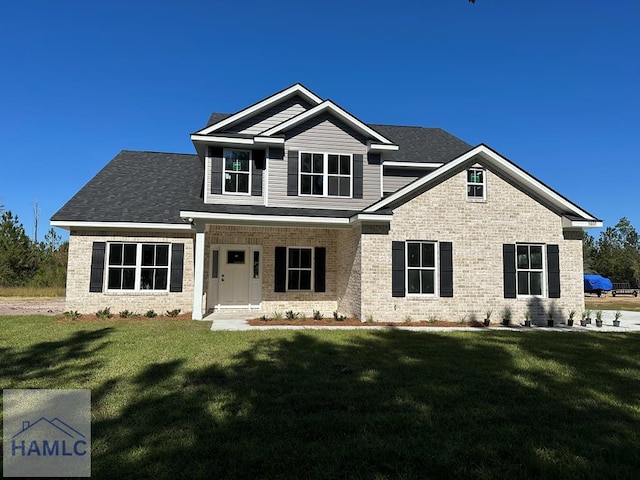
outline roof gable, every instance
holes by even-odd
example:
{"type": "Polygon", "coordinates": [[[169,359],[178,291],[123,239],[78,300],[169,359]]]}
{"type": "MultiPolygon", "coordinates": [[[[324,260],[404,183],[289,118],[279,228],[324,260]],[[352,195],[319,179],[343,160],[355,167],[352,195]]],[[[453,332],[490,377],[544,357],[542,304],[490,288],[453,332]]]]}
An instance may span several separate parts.
{"type": "Polygon", "coordinates": [[[332,102],[330,99],[325,101],[310,109],[276,126],[264,131],[261,135],[266,136],[270,136],[282,133],[315,117],[324,113],[329,113],[347,124],[352,128],[368,137],[373,139],[386,145],[393,145],[393,142],[360,120],[332,102]]]}
{"type": "Polygon", "coordinates": [[[246,120],[252,116],[265,110],[280,102],[293,96],[297,95],[306,100],[313,105],[317,105],[323,100],[299,83],[295,84],[260,101],[234,114],[218,120],[216,123],[211,124],[194,133],[200,135],[207,135],[211,133],[218,132],[232,124],[246,120]]]}
{"type": "Polygon", "coordinates": [[[587,222],[588,226],[595,227],[603,226],[601,221],[537,179],[512,162],[484,144],[480,144],[429,174],[413,182],[389,196],[366,208],[363,212],[372,213],[384,208],[394,208],[407,202],[475,163],[479,163],[489,166],[506,179],[551,209],[566,217],[570,216],[579,218],[583,222],[587,222]]]}

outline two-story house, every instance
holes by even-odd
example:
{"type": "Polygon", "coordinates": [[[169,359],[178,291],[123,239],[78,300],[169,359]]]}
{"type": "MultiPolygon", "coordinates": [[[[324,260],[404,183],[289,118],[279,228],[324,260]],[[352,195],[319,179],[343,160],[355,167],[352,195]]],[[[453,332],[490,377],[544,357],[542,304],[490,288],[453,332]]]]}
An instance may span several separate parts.
{"type": "Polygon", "coordinates": [[[190,135],[197,155],[122,151],[52,217],[52,225],[70,229],[66,309],[89,313],[108,306],[114,310],[183,309],[199,320],[210,310],[226,308],[258,308],[267,313],[292,310],[310,314],[314,310],[382,321],[435,318],[456,321],[463,316],[481,318],[486,310],[512,308],[516,316],[531,308],[535,320],[549,310],[582,309],[582,229],[601,226],[602,222],[484,144],[473,147],[441,129],[367,124],[331,101],[324,100],[298,83],[233,114],[212,114],[206,127],[190,135]]]}

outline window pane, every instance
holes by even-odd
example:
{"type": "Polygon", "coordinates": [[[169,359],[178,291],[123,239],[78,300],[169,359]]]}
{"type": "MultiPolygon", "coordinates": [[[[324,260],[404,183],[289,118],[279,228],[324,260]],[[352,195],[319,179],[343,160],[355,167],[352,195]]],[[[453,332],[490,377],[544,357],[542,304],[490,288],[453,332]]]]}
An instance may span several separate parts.
{"type": "Polygon", "coordinates": [[[435,294],[434,274],[434,270],[421,270],[422,290],[422,294],[435,294]]]}
{"type": "Polygon", "coordinates": [[[300,271],[298,270],[290,270],[289,272],[288,287],[289,290],[298,290],[299,288],[299,275],[300,271]]]}
{"type": "Polygon", "coordinates": [[[351,181],[350,177],[340,177],[340,182],[339,180],[340,185],[339,194],[341,196],[349,196],[350,194],[350,185],[351,181]]]}
{"type": "Polygon", "coordinates": [[[254,279],[259,278],[259,260],[260,252],[258,251],[254,251],[253,254],[253,277],[254,279]]]}
{"type": "Polygon", "coordinates": [[[236,188],[237,174],[226,173],[225,176],[225,192],[236,192],[236,188]]]}
{"type": "Polygon", "coordinates": [[[530,254],[531,268],[536,269],[543,269],[542,254],[542,246],[530,246],[530,254]]]}
{"type": "Polygon", "coordinates": [[[155,265],[160,266],[168,266],[169,246],[167,245],[156,245],[156,261],[155,265]]]}
{"type": "Polygon", "coordinates": [[[227,264],[244,264],[245,262],[245,252],[243,251],[228,251],[227,254],[227,264]]]}
{"type": "Polygon", "coordinates": [[[324,155],[322,154],[313,154],[313,172],[316,173],[322,173],[324,170],[323,166],[324,160],[324,155]]]}
{"type": "Polygon", "coordinates": [[[420,270],[408,270],[408,293],[421,293],[420,284],[420,270]]]}
{"type": "Polygon", "coordinates": [[[141,265],[146,266],[154,266],[154,261],[155,245],[142,245],[142,261],[141,265]]]}
{"type": "Polygon", "coordinates": [[[338,174],[338,155],[328,155],[328,173],[331,174],[338,174]]]}
{"type": "Polygon", "coordinates": [[[329,177],[328,180],[328,195],[333,196],[338,196],[339,194],[339,177],[329,177]]]}
{"type": "Polygon", "coordinates": [[[435,267],[435,245],[431,243],[422,243],[422,265],[420,266],[427,267],[435,267]]]}
{"type": "Polygon", "coordinates": [[[542,272],[530,272],[530,295],[542,295],[542,272]]]}
{"type": "Polygon", "coordinates": [[[529,293],[529,286],[528,282],[529,276],[528,272],[527,272],[522,271],[518,272],[518,294],[521,295],[528,295],[529,293]]]}
{"type": "Polygon", "coordinates": [[[467,188],[469,197],[479,198],[483,198],[483,186],[479,185],[469,185],[467,188]]]}
{"type": "Polygon", "coordinates": [[[313,177],[313,189],[312,193],[315,195],[322,195],[323,193],[323,177],[317,175],[313,177]]]}
{"type": "Polygon", "coordinates": [[[234,170],[239,171],[245,172],[249,172],[249,170],[250,162],[248,158],[235,163],[234,164],[234,170]]]}
{"type": "Polygon", "coordinates": [[[300,252],[300,268],[311,268],[311,249],[301,249],[300,252]]]}
{"type": "Polygon", "coordinates": [[[299,249],[289,249],[289,267],[292,268],[298,268],[300,264],[300,253],[299,249]]]}
{"type": "Polygon", "coordinates": [[[136,265],[136,256],[137,244],[124,244],[123,248],[124,250],[124,258],[123,265],[136,265]]]}
{"type": "Polygon", "coordinates": [[[153,277],[154,269],[141,269],[140,289],[146,290],[153,289],[153,277]]]}
{"type": "Polygon", "coordinates": [[[340,158],[340,174],[347,175],[351,174],[350,173],[350,156],[345,155],[341,155],[340,158]]]}
{"type": "Polygon", "coordinates": [[[311,271],[309,270],[303,270],[305,271],[300,271],[300,285],[299,289],[302,290],[310,290],[311,288],[311,271]]]}
{"type": "Polygon", "coordinates": [[[234,159],[230,157],[225,157],[225,171],[233,171],[233,165],[234,159]]]}
{"type": "Polygon", "coordinates": [[[311,171],[311,155],[308,153],[302,153],[301,156],[301,172],[305,172],[310,173],[311,171]]]}
{"type": "Polygon", "coordinates": [[[408,257],[408,267],[420,267],[420,243],[408,243],[407,247],[408,257]]]}
{"type": "Polygon", "coordinates": [[[302,175],[301,178],[301,193],[304,194],[311,194],[311,185],[312,177],[309,175],[302,175]]]}
{"type": "Polygon", "coordinates": [[[129,289],[133,290],[135,287],[135,269],[129,268],[125,268],[127,269],[123,269],[123,273],[122,286],[123,289],[129,289]]]}
{"type": "Polygon", "coordinates": [[[235,151],[236,154],[238,159],[242,161],[243,165],[248,165],[248,163],[250,159],[250,152],[248,151],[235,151]]]}
{"type": "Polygon", "coordinates": [[[159,268],[155,270],[155,290],[164,290],[167,288],[168,270],[167,268],[159,268]]]}
{"type": "Polygon", "coordinates": [[[122,265],[122,244],[111,244],[109,252],[109,265],[122,265]]]}
{"type": "Polygon", "coordinates": [[[108,289],[121,289],[121,277],[122,269],[118,268],[109,268],[108,275],[108,289]]]}
{"type": "Polygon", "coordinates": [[[249,175],[247,174],[237,174],[238,180],[237,192],[248,193],[249,193],[249,175]]]}
{"type": "Polygon", "coordinates": [[[529,268],[528,247],[526,246],[517,246],[517,265],[519,269],[524,269],[529,268]]]}
{"type": "Polygon", "coordinates": [[[219,260],[219,251],[215,249],[212,253],[211,277],[212,278],[218,278],[219,260]]]}

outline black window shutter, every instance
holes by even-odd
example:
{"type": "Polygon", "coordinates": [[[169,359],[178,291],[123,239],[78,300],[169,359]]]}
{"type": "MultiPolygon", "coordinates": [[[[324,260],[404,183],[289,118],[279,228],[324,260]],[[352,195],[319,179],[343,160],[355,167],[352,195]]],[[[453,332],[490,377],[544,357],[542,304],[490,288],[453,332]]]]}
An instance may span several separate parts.
{"type": "Polygon", "coordinates": [[[315,292],[326,292],[326,247],[316,247],[314,254],[315,259],[314,272],[314,286],[315,292]]]}
{"type": "Polygon", "coordinates": [[[171,261],[170,284],[170,292],[182,292],[183,288],[183,276],[184,254],[184,243],[173,243],[172,246],[171,261]]]}
{"type": "Polygon", "coordinates": [[[286,292],[286,247],[275,247],[275,260],[274,283],[274,292],[286,292]]]}
{"type": "Polygon", "coordinates": [[[288,155],[288,165],[287,188],[287,196],[298,196],[298,151],[289,150],[288,155]]]}
{"type": "Polygon", "coordinates": [[[363,154],[353,154],[353,198],[359,199],[363,198],[363,154]]]}
{"type": "Polygon", "coordinates": [[[368,153],[368,163],[370,164],[379,165],[381,162],[381,155],[378,153],[368,153]]]}
{"type": "Polygon", "coordinates": [[[102,292],[104,275],[106,243],[104,242],[93,242],[90,275],[90,281],[89,292],[102,292]]]}
{"type": "Polygon", "coordinates": [[[211,194],[222,194],[222,182],[223,160],[223,149],[220,147],[209,147],[209,155],[211,158],[211,194]]]}
{"type": "Polygon", "coordinates": [[[516,261],[515,244],[503,244],[503,271],[504,293],[504,298],[516,298],[517,294],[516,285],[516,266],[515,259],[516,261]]]}
{"type": "Polygon", "coordinates": [[[453,269],[452,246],[452,242],[440,242],[440,251],[439,249],[440,257],[440,297],[453,297],[453,269]]]}
{"type": "Polygon", "coordinates": [[[392,297],[405,297],[405,243],[398,241],[392,241],[392,297]]]}
{"type": "Polygon", "coordinates": [[[561,294],[560,285],[559,251],[559,246],[556,244],[547,245],[547,256],[548,278],[548,294],[549,298],[560,298],[561,294]]]}
{"type": "Polygon", "coordinates": [[[265,167],[265,150],[253,150],[252,155],[253,159],[252,166],[252,177],[251,196],[262,196],[262,173],[265,167]]]}

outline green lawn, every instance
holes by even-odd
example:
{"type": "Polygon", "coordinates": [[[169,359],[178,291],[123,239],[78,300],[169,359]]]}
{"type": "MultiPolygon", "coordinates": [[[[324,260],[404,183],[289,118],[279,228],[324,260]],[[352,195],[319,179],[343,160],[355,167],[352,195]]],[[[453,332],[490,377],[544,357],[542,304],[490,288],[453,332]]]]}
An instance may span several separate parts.
{"type": "Polygon", "coordinates": [[[640,468],[640,334],[477,331],[479,332],[325,331],[209,332],[207,323],[159,319],[150,320],[61,323],[50,317],[0,317],[0,384],[5,388],[90,388],[92,392],[92,469],[94,478],[394,478],[636,478],[640,468]]]}

